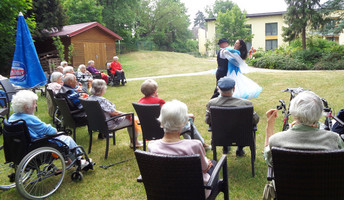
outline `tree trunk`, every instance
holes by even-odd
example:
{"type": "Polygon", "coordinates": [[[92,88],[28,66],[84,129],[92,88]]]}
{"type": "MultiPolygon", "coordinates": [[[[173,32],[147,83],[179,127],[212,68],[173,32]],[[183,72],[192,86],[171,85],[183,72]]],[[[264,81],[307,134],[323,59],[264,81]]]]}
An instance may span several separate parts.
{"type": "Polygon", "coordinates": [[[305,51],[306,48],[306,28],[305,26],[302,30],[302,46],[305,51]]]}

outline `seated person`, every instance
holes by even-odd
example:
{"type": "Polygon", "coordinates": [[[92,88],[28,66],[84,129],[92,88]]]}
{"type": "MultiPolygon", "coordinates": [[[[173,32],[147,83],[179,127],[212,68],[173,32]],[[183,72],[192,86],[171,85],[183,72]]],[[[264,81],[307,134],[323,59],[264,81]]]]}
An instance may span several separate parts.
{"type": "Polygon", "coordinates": [[[321,118],[323,110],[323,105],[321,99],[314,93],[310,91],[304,91],[297,95],[290,103],[290,114],[293,116],[294,120],[289,130],[274,134],[274,126],[278,111],[274,109],[267,111],[267,122],[265,142],[264,157],[265,160],[268,165],[272,166],[272,159],[271,148],[276,147],[301,150],[327,150],[344,149],[344,143],[338,134],[333,132],[319,129],[319,119],[321,118]]]}
{"type": "Polygon", "coordinates": [[[87,72],[86,67],[84,64],[80,64],[82,65],[79,65],[78,71],[76,73],[76,77],[78,81],[82,84],[82,88],[89,90],[87,89],[89,89],[89,85],[92,83],[93,79],[92,75],[88,70],[87,72]]]}
{"type": "MultiPolygon", "coordinates": [[[[336,121],[333,126],[331,131],[338,133],[339,135],[343,135],[344,133],[344,126],[340,123],[336,121]]],[[[343,122],[344,122],[344,109],[341,109],[337,114],[337,118],[343,122]]]]}
{"type": "MultiPolygon", "coordinates": [[[[227,107],[238,107],[249,106],[253,106],[251,101],[244,99],[233,97],[233,96],[235,89],[235,80],[232,79],[228,77],[222,77],[224,78],[220,78],[217,84],[217,88],[219,93],[221,95],[217,97],[210,100],[207,105],[206,108],[205,122],[210,126],[211,126],[211,112],[210,107],[212,106],[227,107]]],[[[240,157],[245,155],[245,153],[242,146],[238,146],[236,153],[236,156],[240,157]]],[[[257,113],[253,111],[253,125],[257,125],[259,121],[259,117],[257,113]]],[[[225,148],[224,148],[225,153],[229,150],[225,148]]]]}
{"type": "Polygon", "coordinates": [[[116,56],[114,56],[113,59],[113,61],[110,66],[110,70],[111,74],[115,77],[117,77],[116,81],[115,79],[115,84],[119,84],[120,80],[122,85],[123,85],[127,82],[126,80],[124,71],[121,65],[118,61],[119,58],[116,56]],[[116,82],[117,80],[117,83],[116,82]]]}
{"type": "MultiPolygon", "coordinates": [[[[14,95],[12,101],[12,105],[14,113],[9,117],[9,122],[15,121],[19,119],[23,119],[26,123],[32,140],[35,140],[43,137],[47,135],[52,135],[57,134],[57,130],[49,124],[46,124],[39,119],[38,117],[34,116],[35,108],[36,110],[38,96],[31,91],[27,90],[21,90],[14,95]]],[[[77,147],[77,145],[73,139],[69,136],[63,135],[54,138],[65,143],[69,148],[69,149],[73,149],[77,147]]],[[[85,160],[81,160],[82,168],[90,164],[85,160]]],[[[82,153],[81,149],[77,149],[78,153],[82,153]]],[[[81,157],[78,158],[81,159],[81,157]]]]}
{"type": "Polygon", "coordinates": [[[6,107],[6,93],[2,90],[0,90],[0,98],[1,96],[0,101],[0,106],[3,107],[1,108],[6,107]]]}
{"type": "MultiPolygon", "coordinates": [[[[96,79],[92,82],[92,86],[90,91],[92,95],[87,99],[92,100],[97,100],[99,103],[104,112],[106,119],[108,119],[114,116],[120,115],[125,113],[118,110],[116,110],[116,106],[104,97],[102,96],[105,94],[107,86],[106,85],[105,81],[101,79],[96,79]]],[[[110,130],[113,129],[123,127],[131,124],[133,119],[123,116],[123,117],[112,120],[108,122],[107,123],[110,130]]],[[[127,129],[130,136],[130,147],[133,147],[133,137],[132,128],[128,127],[127,129]]],[[[144,145],[143,144],[137,140],[138,133],[136,131],[135,135],[136,141],[135,140],[136,147],[140,147],[144,145]]],[[[98,138],[99,138],[101,139],[105,137],[101,134],[100,135],[99,133],[98,138]]]]}
{"type": "MultiPolygon", "coordinates": [[[[148,145],[148,151],[154,153],[158,154],[171,155],[191,155],[198,154],[200,155],[203,174],[203,178],[205,185],[209,179],[214,167],[217,163],[215,161],[211,161],[206,157],[205,150],[199,140],[180,140],[180,135],[181,131],[188,121],[187,106],[183,103],[177,100],[172,101],[168,102],[162,106],[159,118],[158,118],[164,131],[164,135],[162,139],[150,141],[148,145]]],[[[210,194],[210,190],[206,190],[206,198],[210,194]]]]}
{"type": "MultiPolygon", "coordinates": [[[[62,81],[63,75],[63,74],[59,72],[53,72],[51,75],[50,79],[50,83],[47,85],[47,89],[48,89],[52,90],[54,94],[57,94],[58,92],[61,88],[63,84],[63,79],[62,81]]],[[[54,97],[50,97],[49,93],[47,93],[47,104],[48,112],[51,117],[53,117],[54,113],[54,107],[52,102],[52,98],[54,97]]]]}
{"type": "MultiPolygon", "coordinates": [[[[157,90],[158,90],[158,85],[155,80],[149,79],[148,79],[141,84],[141,91],[145,96],[141,98],[138,102],[138,103],[145,104],[160,104],[160,106],[164,106],[165,102],[164,100],[159,98],[157,90]]],[[[184,132],[191,129],[191,126],[193,126],[194,133],[194,138],[199,140],[201,141],[203,146],[206,150],[210,150],[211,146],[205,143],[203,138],[199,132],[198,131],[196,127],[193,123],[188,122],[182,131],[183,132],[184,132]]],[[[183,134],[184,139],[191,139],[190,132],[185,133],[187,134],[183,134]]],[[[194,115],[190,113],[189,116],[189,120],[195,121],[194,120],[194,115]]]]}
{"type": "Polygon", "coordinates": [[[56,67],[55,71],[58,72],[62,73],[63,75],[63,69],[65,69],[61,66],[57,66],[59,67],[56,67]]]}
{"type": "Polygon", "coordinates": [[[75,89],[77,85],[77,81],[75,75],[70,73],[67,73],[64,78],[63,80],[64,84],[58,92],[56,96],[56,97],[61,98],[65,98],[69,107],[71,111],[75,111],[78,110],[79,112],[74,113],[73,116],[74,119],[81,123],[87,123],[86,114],[80,101],[79,102],[80,95],[76,89],[75,89]]]}
{"type": "Polygon", "coordinates": [[[67,61],[62,61],[60,64],[60,66],[64,67],[63,68],[67,66],[68,66],[68,62],[67,61]]]}
{"type": "Polygon", "coordinates": [[[93,60],[89,60],[91,61],[88,61],[88,65],[87,69],[90,73],[94,74],[95,73],[99,73],[101,74],[101,78],[107,83],[108,83],[108,75],[104,73],[102,73],[97,69],[94,67],[95,63],[93,60]]]}

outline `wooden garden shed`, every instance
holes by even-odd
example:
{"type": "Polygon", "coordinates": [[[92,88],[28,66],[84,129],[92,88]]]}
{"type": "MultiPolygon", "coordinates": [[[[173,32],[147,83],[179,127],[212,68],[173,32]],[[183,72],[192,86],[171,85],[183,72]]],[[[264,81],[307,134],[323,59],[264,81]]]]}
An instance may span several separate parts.
{"type": "Polygon", "coordinates": [[[61,30],[57,32],[51,33],[49,38],[41,41],[36,41],[35,44],[38,54],[45,57],[55,51],[56,53],[56,48],[53,44],[52,36],[53,37],[59,36],[61,40],[65,47],[65,57],[67,61],[68,55],[68,46],[73,45],[73,55],[71,60],[72,66],[77,67],[81,64],[85,64],[87,67],[87,63],[90,59],[95,61],[95,66],[99,69],[106,69],[106,61],[112,61],[112,57],[116,55],[116,49],[115,42],[118,40],[122,40],[122,37],[118,35],[102,25],[97,22],[90,22],[88,23],[84,23],[64,26],[61,30]]]}

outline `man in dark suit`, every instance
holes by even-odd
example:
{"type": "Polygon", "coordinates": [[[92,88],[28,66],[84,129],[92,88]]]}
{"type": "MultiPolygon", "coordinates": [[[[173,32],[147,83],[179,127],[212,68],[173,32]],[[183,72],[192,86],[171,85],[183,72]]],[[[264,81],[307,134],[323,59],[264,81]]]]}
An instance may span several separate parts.
{"type": "MultiPolygon", "coordinates": [[[[218,41],[218,46],[219,44],[220,49],[218,52],[217,57],[217,61],[218,67],[216,73],[216,81],[218,82],[219,79],[227,75],[228,69],[228,60],[222,56],[221,57],[222,51],[222,50],[228,47],[229,46],[228,42],[226,38],[223,38],[218,41]]],[[[219,91],[218,93],[217,86],[214,91],[214,93],[212,97],[210,98],[215,98],[219,96],[219,91]]]]}
{"type": "MultiPolygon", "coordinates": [[[[230,107],[232,107],[253,106],[252,102],[248,100],[239,98],[233,97],[232,96],[235,90],[235,81],[232,79],[228,77],[224,77],[219,79],[217,84],[217,88],[220,94],[221,95],[217,97],[210,100],[207,105],[206,108],[205,122],[211,126],[211,113],[210,108],[211,106],[230,107]]],[[[238,146],[236,153],[237,156],[242,156],[246,153],[243,151],[243,147],[238,146]]],[[[256,125],[259,121],[259,117],[256,112],[253,112],[253,124],[256,125]]]]}

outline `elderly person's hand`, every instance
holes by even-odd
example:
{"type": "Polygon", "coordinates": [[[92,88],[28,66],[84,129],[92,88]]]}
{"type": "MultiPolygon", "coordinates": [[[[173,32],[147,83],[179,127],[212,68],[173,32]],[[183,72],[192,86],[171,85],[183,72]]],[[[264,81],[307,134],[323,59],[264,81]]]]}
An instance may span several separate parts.
{"type": "Polygon", "coordinates": [[[275,119],[276,119],[278,115],[277,114],[278,110],[276,109],[270,109],[270,110],[266,112],[267,120],[268,124],[272,124],[270,123],[274,124],[275,123],[275,119]]]}

